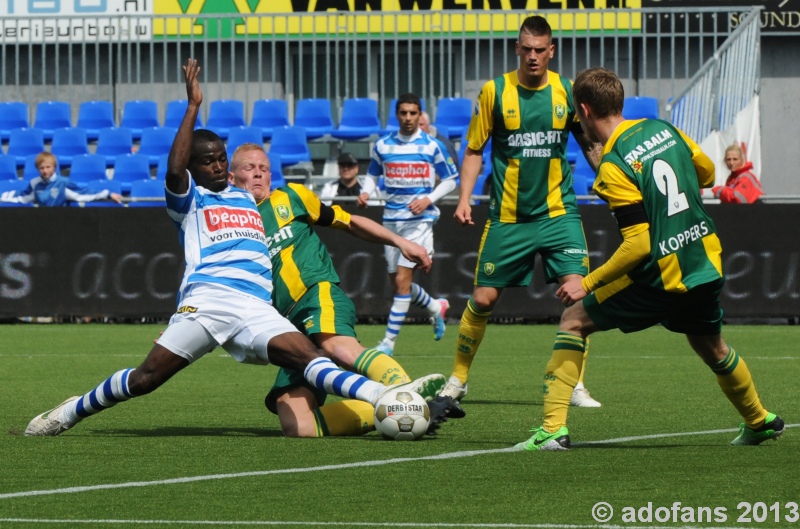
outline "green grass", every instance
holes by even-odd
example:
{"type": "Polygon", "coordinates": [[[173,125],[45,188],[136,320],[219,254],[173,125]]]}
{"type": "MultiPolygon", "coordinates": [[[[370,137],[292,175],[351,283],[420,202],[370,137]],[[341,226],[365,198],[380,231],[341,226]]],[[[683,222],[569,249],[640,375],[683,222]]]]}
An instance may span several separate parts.
{"type": "MultiPolygon", "coordinates": [[[[189,522],[227,522],[224,526],[317,527],[434,527],[485,527],[489,524],[526,527],[566,524],[594,528],[591,507],[602,500],[615,507],[614,525],[636,526],[656,524],[626,523],[620,516],[625,507],[704,507],[725,507],[727,519],[694,524],[678,518],[678,525],[702,527],[797,527],[797,522],[774,522],[774,509],[764,523],[737,521],[740,502],[780,504],[780,516],[791,514],[787,502],[800,502],[800,432],[791,427],[781,440],[756,447],[730,447],[734,432],[663,437],[659,435],[734,429],[740,420],[719,389],[712,374],[690,350],[684,338],[659,328],[628,336],[614,331],[593,336],[586,383],[603,408],[570,410],[572,450],[566,453],[512,453],[501,451],[528,437],[527,429],[541,424],[541,379],[555,331],[553,326],[490,326],[472,369],[465,419],[446,423],[437,437],[411,443],[386,442],[374,433],[359,438],[283,439],[277,419],[263,408],[263,397],[275,376],[275,367],[240,366],[219,349],[184,371],[152,395],[130,401],[89,419],[57,438],[26,438],[21,434],[30,418],[71,395],[85,393],[118,369],[137,366],[162,327],[143,325],[8,325],[0,327],[0,466],[0,527],[193,527],[189,522]],[[142,485],[12,497],[7,494],[133,483],[142,485]],[[650,435],[654,438],[591,445],[578,443],[650,435]],[[206,479],[184,482],[148,483],[193,477],[206,479]]],[[[765,405],[791,424],[798,422],[800,355],[797,350],[800,328],[787,326],[728,326],[723,334],[749,364],[765,405]]],[[[442,342],[433,342],[430,326],[405,326],[395,354],[412,375],[450,371],[457,327],[451,325],[442,342]]],[[[366,326],[358,328],[364,344],[378,343],[384,327],[366,326]]]]}

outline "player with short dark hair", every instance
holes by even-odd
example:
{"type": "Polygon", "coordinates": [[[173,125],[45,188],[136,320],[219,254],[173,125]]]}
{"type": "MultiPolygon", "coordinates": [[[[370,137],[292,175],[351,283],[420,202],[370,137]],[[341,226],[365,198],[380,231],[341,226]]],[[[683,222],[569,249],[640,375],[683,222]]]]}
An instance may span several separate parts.
{"type": "Polygon", "coordinates": [[[720,337],[723,313],[718,300],[724,283],[720,243],[713,220],[705,210],[699,189],[713,186],[715,174],[714,164],[688,136],[666,121],[654,119],[626,120],[622,117],[624,94],[622,83],[614,73],[599,67],[580,72],[574,83],[574,96],[580,121],[588,137],[604,146],[594,190],[611,208],[624,241],[608,261],[584,278],[574,277],[562,284],[556,294],[568,308],[563,313],[544,379],[544,422],[527,441],[517,444],[519,450],[567,450],[571,444],[566,422],[570,397],[579,378],[585,341],[592,332],[616,329],[628,334],[660,324],[671,331],[686,334],[689,344],[715,374],[720,388],[744,419],[733,445],[754,445],[781,436],[784,430],[784,420],[763,408],[749,370],[742,357],[720,337]]]}
{"type": "MultiPolygon", "coordinates": [[[[461,225],[473,225],[470,201],[483,161],[483,150],[491,138],[492,172],[488,217],[478,253],[473,292],[461,317],[452,373],[441,397],[458,401],[466,395],[468,375],[495,306],[505,288],[529,286],[533,275],[536,255],[541,257],[547,283],[562,283],[573,277],[582,277],[588,273],[589,258],[573,185],[572,172],[566,156],[568,135],[573,134],[591,165],[595,166],[598,159],[596,146],[586,139],[576,119],[570,80],[547,68],[556,50],[549,23],[542,16],[530,16],[523,21],[516,44],[516,53],[519,58],[519,68],[486,82],[479,93],[467,135],[467,146],[462,164],[459,200],[454,216],[461,225]]],[[[576,389],[572,404],[585,407],[597,407],[601,404],[591,397],[581,381],[576,389]]]]}
{"type": "MultiPolygon", "coordinates": [[[[220,345],[239,362],[261,365],[272,364],[300,371],[311,385],[325,392],[374,404],[386,390],[386,386],[340,368],[275,309],[271,302],[273,294],[272,269],[261,216],[250,192],[228,186],[228,162],[224,144],[214,132],[193,129],[203,97],[198,81],[199,67],[196,60],[190,58],[184,68],[188,106],[169,153],[165,185],[167,212],[178,229],[184,250],[186,267],[179,290],[178,307],[168,326],[139,367],[120,370],[83,396],[70,397],[55,408],[39,415],[30,421],[24,434],[35,436],[56,436],[82,420],[122,402],[154,391],[187,366],[220,345]]],[[[423,392],[444,383],[443,375],[430,375],[405,384],[410,391],[423,392]]]]}

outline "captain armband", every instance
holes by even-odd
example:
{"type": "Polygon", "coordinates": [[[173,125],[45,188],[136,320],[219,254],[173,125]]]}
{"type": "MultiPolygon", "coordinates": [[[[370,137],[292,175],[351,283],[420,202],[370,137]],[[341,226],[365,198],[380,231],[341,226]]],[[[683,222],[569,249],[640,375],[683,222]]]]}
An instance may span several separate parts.
{"type": "Polygon", "coordinates": [[[613,210],[613,213],[617,221],[620,230],[637,224],[648,223],[649,221],[643,204],[642,202],[620,207],[613,210]]]}
{"type": "Polygon", "coordinates": [[[320,226],[331,226],[334,221],[336,214],[332,206],[321,204],[319,217],[316,224],[320,226]]]}

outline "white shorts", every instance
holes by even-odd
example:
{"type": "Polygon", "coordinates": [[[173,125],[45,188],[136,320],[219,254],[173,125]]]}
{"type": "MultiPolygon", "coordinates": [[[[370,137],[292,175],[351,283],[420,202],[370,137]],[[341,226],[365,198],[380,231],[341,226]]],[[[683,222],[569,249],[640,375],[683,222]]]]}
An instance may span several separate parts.
{"type": "Polygon", "coordinates": [[[220,345],[238,362],[264,365],[269,364],[266,347],[270,339],[281,334],[299,331],[269,303],[221,286],[203,284],[192,288],[184,298],[180,307],[170,320],[169,325],[157,343],[192,363],[220,345]]]}
{"type": "MultiPolygon", "coordinates": [[[[434,253],[433,240],[433,222],[425,221],[419,221],[415,222],[384,222],[384,227],[406,239],[421,245],[426,249],[429,256],[432,257],[434,253]]],[[[385,246],[385,256],[387,263],[387,268],[389,273],[393,273],[397,271],[398,265],[412,269],[416,267],[416,263],[405,258],[397,247],[389,246],[385,246]]]]}

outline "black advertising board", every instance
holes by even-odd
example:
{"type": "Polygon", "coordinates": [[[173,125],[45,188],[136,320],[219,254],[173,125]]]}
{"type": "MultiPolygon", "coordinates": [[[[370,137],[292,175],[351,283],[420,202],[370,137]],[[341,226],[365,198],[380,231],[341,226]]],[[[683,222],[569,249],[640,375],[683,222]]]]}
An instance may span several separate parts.
{"type": "MultiPolygon", "coordinates": [[[[742,7],[742,11],[732,13],[728,12],[716,16],[712,11],[702,15],[702,28],[704,32],[711,32],[715,25],[721,30],[728,27],[735,29],[750,7],[756,5],[762,5],[763,9],[761,13],[761,28],[763,36],[794,35],[800,35],[800,0],[765,0],[761,2],[750,0],[642,0],[641,4],[642,8],[662,8],[729,7],[742,7]]],[[[650,33],[656,31],[656,18],[652,16],[647,19],[646,27],[650,33]]],[[[699,17],[689,18],[690,28],[695,31],[701,29],[699,17]]],[[[670,32],[670,27],[662,27],[660,32],[670,32]]]]}
{"type": "MultiPolygon", "coordinates": [[[[0,208],[0,317],[86,315],[128,318],[169,316],[175,309],[176,295],[183,269],[183,257],[175,228],[162,208],[119,209],[105,208],[0,208]]],[[[776,318],[800,316],[800,228],[794,220],[800,217],[800,205],[756,205],[751,206],[721,205],[708,206],[722,240],[727,281],[721,301],[729,318],[776,318]]],[[[460,314],[472,289],[472,278],[486,208],[475,207],[476,226],[465,228],[454,223],[452,206],[443,206],[441,222],[435,227],[436,247],[433,272],[419,280],[432,295],[449,298],[454,316],[460,314]]],[[[389,310],[391,295],[381,246],[362,242],[337,230],[318,229],[333,255],[345,291],[355,301],[360,317],[384,318],[389,310]]],[[[539,320],[556,317],[562,309],[553,295],[555,287],[543,283],[541,267],[538,263],[531,288],[507,289],[493,315],[498,318],[539,320]]],[[[615,223],[604,205],[581,206],[593,267],[607,260],[620,242],[615,223]]],[[[379,220],[380,208],[371,208],[365,214],[379,220]]]]}

